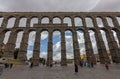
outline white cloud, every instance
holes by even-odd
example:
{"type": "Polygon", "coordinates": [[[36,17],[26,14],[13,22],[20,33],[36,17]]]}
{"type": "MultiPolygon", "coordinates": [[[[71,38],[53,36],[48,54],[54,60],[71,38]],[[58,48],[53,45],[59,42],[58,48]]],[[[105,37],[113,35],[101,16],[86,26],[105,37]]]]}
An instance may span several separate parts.
{"type": "Polygon", "coordinates": [[[41,52],[40,55],[41,58],[43,58],[47,59],[47,52],[41,52]]]}
{"type": "Polygon", "coordinates": [[[28,59],[32,57],[33,53],[33,51],[29,50],[27,50],[27,55],[26,53],[27,59],[28,59]]]}
{"type": "Polygon", "coordinates": [[[45,40],[44,39],[48,38],[48,32],[45,31],[41,33],[41,40],[45,40]]]}
{"type": "Polygon", "coordinates": [[[28,42],[28,46],[34,46],[35,40],[35,34],[33,33],[32,32],[29,36],[28,42]]]}

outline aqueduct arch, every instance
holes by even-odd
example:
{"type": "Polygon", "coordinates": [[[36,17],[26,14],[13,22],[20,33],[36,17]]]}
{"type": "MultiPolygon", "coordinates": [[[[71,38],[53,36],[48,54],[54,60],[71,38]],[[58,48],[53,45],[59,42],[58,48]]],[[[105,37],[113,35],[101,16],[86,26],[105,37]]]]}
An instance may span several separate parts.
{"type": "Polygon", "coordinates": [[[59,31],[61,34],[61,64],[62,66],[67,65],[66,54],[65,36],[65,32],[66,30],[70,30],[72,32],[73,42],[74,61],[74,63],[78,64],[80,59],[79,47],[77,37],[77,30],[83,30],[84,34],[85,42],[86,53],[88,62],[94,62],[96,61],[95,58],[93,51],[92,45],[90,40],[90,36],[88,32],[89,30],[93,30],[95,32],[96,44],[98,48],[98,52],[100,60],[101,63],[105,63],[107,60],[108,62],[110,61],[108,56],[107,51],[104,44],[102,36],[100,32],[100,30],[104,30],[106,33],[106,35],[110,52],[112,56],[112,61],[118,63],[120,63],[120,49],[118,46],[116,41],[115,40],[111,30],[115,30],[116,31],[119,43],[120,43],[120,26],[117,18],[120,16],[120,13],[118,12],[0,12],[0,18],[3,18],[2,25],[1,23],[0,30],[0,48],[1,48],[5,35],[5,34],[7,31],[11,31],[11,33],[7,44],[5,50],[4,56],[12,58],[13,56],[13,51],[14,51],[17,34],[20,31],[24,31],[21,44],[19,52],[18,57],[19,60],[24,61],[26,60],[27,46],[27,44],[30,30],[31,31],[35,31],[36,33],[35,41],[34,46],[33,55],[33,59],[34,65],[38,65],[39,61],[38,62],[40,51],[40,44],[39,46],[40,40],[40,34],[43,30],[47,30],[49,34],[48,41],[48,49],[47,60],[47,64],[49,67],[52,63],[53,59],[52,37],[52,35],[55,30],[59,30],[59,31]],[[15,18],[15,22],[13,27],[9,28],[7,28],[7,25],[9,18],[15,18]],[[20,21],[22,18],[26,18],[26,23],[25,27],[21,26],[21,28],[19,25],[20,21]],[[30,27],[31,21],[32,18],[36,18],[38,19],[38,23],[33,25],[34,26],[30,27]],[[90,24],[86,24],[86,18],[90,18],[92,23],[94,27],[88,27],[86,26],[90,24]],[[114,27],[111,27],[106,19],[107,17],[111,18],[113,23],[114,27]],[[101,19],[104,27],[99,27],[99,25],[97,22],[96,18],[97,18],[101,19]],[[78,20],[80,17],[80,22],[82,22],[82,24],[81,24],[77,26],[77,25],[74,20],[77,16],[78,20]],[[65,23],[64,20],[65,18],[69,19],[69,21],[71,21],[71,24],[69,28],[67,22],[68,20],[67,19],[65,23]],[[60,19],[60,23],[56,24],[56,22],[54,23],[52,22],[56,19],[60,19]],[[44,23],[40,22],[44,19],[42,18],[47,18],[48,20],[48,21],[44,23]]]}

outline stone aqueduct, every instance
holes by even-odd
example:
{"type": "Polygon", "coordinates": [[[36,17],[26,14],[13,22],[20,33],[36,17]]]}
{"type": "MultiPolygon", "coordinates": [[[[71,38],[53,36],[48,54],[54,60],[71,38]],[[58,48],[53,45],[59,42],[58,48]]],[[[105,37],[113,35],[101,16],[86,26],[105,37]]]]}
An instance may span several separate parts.
{"type": "Polygon", "coordinates": [[[26,59],[27,48],[28,42],[29,32],[34,31],[36,31],[36,36],[33,53],[33,61],[34,65],[38,65],[39,61],[38,62],[39,57],[40,47],[39,42],[40,44],[40,33],[45,30],[47,30],[49,34],[48,41],[48,48],[47,61],[47,65],[49,66],[52,64],[53,58],[52,37],[52,33],[57,30],[60,31],[61,35],[61,65],[63,66],[67,65],[66,53],[65,40],[65,32],[66,30],[70,30],[72,32],[73,42],[74,61],[77,65],[80,59],[80,52],[78,48],[79,48],[76,31],[78,30],[82,30],[84,32],[85,44],[87,58],[88,62],[94,62],[96,61],[95,58],[93,51],[92,45],[90,40],[90,36],[88,32],[88,30],[93,30],[95,33],[96,43],[100,60],[101,63],[109,62],[110,60],[108,56],[107,51],[104,44],[102,36],[100,32],[100,30],[105,30],[108,43],[108,44],[112,58],[112,61],[116,63],[120,63],[120,49],[115,40],[113,34],[111,30],[113,30],[116,32],[119,43],[120,43],[120,26],[118,21],[116,17],[120,17],[120,13],[118,12],[0,12],[0,17],[2,17],[4,18],[0,28],[0,48],[1,48],[5,35],[5,34],[7,31],[11,31],[8,42],[7,43],[4,54],[4,57],[12,58],[13,57],[13,53],[15,46],[16,37],[18,32],[20,31],[24,31],[20,48],[18,55],[18,59],[22,61],[25,61],[26,59]],[[9,28],[6,27],[9,19],[13,17],[16,18],[14,26],[15,27],[9,28]],[[76,27],[75,25],[74,18],[77,17],[81,18],[83,26],[76,27]],[[19,22],[22,17],[23,19],[23,17],[27,18],[26,25],[26,27],[19,27],[19,22]],[[85,19],[86,17],[91,18],[93,23],[94,27],[87,27],[85,19]],[[72,26],[70,28],[65,22],[64,24],[63,20],[66,16],[67,17],[71,19],[72,26]],[[30,23],[32,18],[38,18],[38,24],[34,24],[34,26],[32,27],[30,27],[30,23]],[[101,18],[101,19],[103,23],[104,27],[99,27],[97,23],[96,18],[101,18]],[[111,18],[114,25],[114,27],[109,26],[108,21],[107,23],[106,17],[107,17],[111,18]],[[45,17],[49,18],[49,23],[47,24],[43,24],[42,25],[41,20],[45,17]],[[58,17],[61,21],[61,23],[59,24],[55,24],[53,23],[53,19],[55,18],[58,17]]]}

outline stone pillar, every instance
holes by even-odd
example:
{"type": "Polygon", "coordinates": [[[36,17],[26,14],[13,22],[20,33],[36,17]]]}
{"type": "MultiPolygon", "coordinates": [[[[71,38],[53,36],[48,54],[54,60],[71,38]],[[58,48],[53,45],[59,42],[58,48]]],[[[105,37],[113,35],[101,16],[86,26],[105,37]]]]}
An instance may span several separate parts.
{"type": "Polygon", "coordinates": [[[2,47],[5,35],[5,32],[2,32],[1,30],[0,35],[0,50],[2,47]]]}
{"type": "MultiPolygon", "coordinates": [[[[119,43],[120,46],[120,31],[116,31],[117,36],[119,43]]],[[[119,48],[118,51],[118,61],[120,64],[120,47],[117,48],[119,48]]]]}
{"type": "Polygon", "coordinates": [[[27,17],[26,27],[30,27],[31,18],[29,17],[27,17]]]}
{"type": "Polygon", "coordinates": [[[75,27],[74,17],[71,17],[72,28],[73,27],[75,27]]]}
{"type": "Polygon", "coordinates": [[[41,38],[40,34],[41,35],[39,31],[37,31],[36,34],[35,42],[34,46],[33,55],[33,59],[32,57],[33,64],[34,66],[38,66],[39,64],[39,60],[40,56],[39,58],[40,48],[40,36],[41,38]]]}
{"type": "Polygon", "coordinates": [[[112,19],[114,26],[119,28],[119,24],[116,18],[116,16],[112,16],[112,19]]]}
{"type": "Polygon", "coordinates": [[[112,56],[112,61],[115,63],[120,63],[120,58],[119,49],[117,45],[117,42],[115,40],[110,28],[108,25],[107,21],[105,17],[102,17],[103,22],[104,26],[109,30],[107,32],[106,30],[106,35],[108,43],[108,44],[110,51],[110,52],[112,56]]]}
{"type": "Polygon", "coordinates": [[[13,58],[14,56],[15,45],[17,36],[17,33],[15,31],[11,31],[8,42],[6,45],[4,55],[2,56],[9,58],[13,58]]]}
{"type": "Polygon", "coordinates": [[[2,23],[1,27],[6,28],[7,26],[8,20],[9,19],[5,16],[2,23]]]}
{"type": "Polygon", "coordinates": [[[112,33],[110,32],[112,31],[110,31],[106,33],[108,44],[110,50],[111,56],[112,54],[112,59],[114,63],[120,63],[120,58],[119,49],[117,45],[117,43],[114,38],[112,33]]]}
{"type": "Polygon", "coordinates": [[[53,24],[53,17],[49,17],[49,24],[53,24]]]}
{"type": "Polygon", "coordinates": [[[77,33],[74,29],[73,34],[73,44],[74,56],[74,64],[79,65],[80,59],[80,51],[78,42],[77,38],[78,40],[77,35],[77,33]]]}
{"type": "Polygon", "coordinates": [[[51,66],[50,67],[52,66],[53,58],[53,50],[52,45],[53,47],[52,40],[52,33],[53,32],[49,31],[48,42],[48,48],[47,61],[47,66],[51,66]]]}
{"type": "Polygon", "coordinates": [[[23,62],[27,60],[26,56],[28,43],[29,33],[28,31],[27,33],[27,29],[23,34],[22,40],[19,51],[18,56],[18,60],[23,61],[23,62]]]}
{"type": "MultiPolygon", "coordinates": [[[[120,44],[120,30],[119,32],[120,28],[119,30],[119,24],[116,18],[116,16],[112,16],[114,27],[115,25],[116,29],[115,31],[119,42],[119,46],[120,44]]],[[[120,53],[119,52],[119,54],[120,54],[120,53]]]]}
{"type": "Polygon", "coordinates": [[[100,32],[101,31],[97,31],[97,33],[95,33],[96,43],[97,41],[96,45],[97,43],[98,52],[101,65],[102,64],[106,63],[104,62],[109,62],[110,64],[110,60],[109,57],[107,53],[107,51],[105,47],[105,45],[103,41],[102,36],[100,32]]]}
{"type": "Polygon", "coordinates": [[[86,53],[87,59],[90,64],[92,62],[96,63],[96,60],[93,52],[92,45],[91,43],[89,34],[87,30],[84,32],[85,43],[86,51],[86,53]]]}
{"type": "Polygon", "coordinates": [[[120,31],[117,30],[116,33],[119,43],[120,46],[120,31]]]}
{"type": "Polygon", "coordinates": [[[42,17],[38,17],[38,24],[41,24],[42,17]]]}
{"type": "Polygon", "coordinates": [[[97,48],[99,56],[100,62],[102,64],[103,64],[107,61],[108,62],[110,62],[108,55],[106,50],[105,45],[103,41],[102,36],[100,32],[99,28],[96,21],[96,17],[91,18],[93,19],[94,28],[95,26],[97,30],[94,32],[96,32],[95,35],[97,48]]]}
{"type": "Polygon", "coordinates": [[[108,23],[105,17],[101,17],[104,27],[109,28],[108,23]]]}
{"type": "Polygon", "coordinates": [[[85,18],[83,15],[81,18],[82,19],[83,27],[86,27],[86,23],[85,18]]]}
{"type": "Polygon", "coordinates": [[[66,51],[66,47],[65,38],[65,32],[63,30],[61,33],[61,66],[67,66],[66,51]]]}
{"type": "Polygon", "coordinates": [[[119,41],[119,46],[120,44],[120,31],[118,30],[119,28],[119,24],[116,18],[116,16],[112,16],[114,26],[118,29],[115,31],[117,35],[117,37],[119,41]]]}
{"type": "Polygon", "coordinates": [[[19,27],[19,21],[20,21],[19,17],[16,17],[16,18],[15,22],[14,27],[19,27]]]}
{"type": "Polygon", "coordinates": [[[64,17],[61,17],[61,25],[65,24],[64,23],[64,17]]]}

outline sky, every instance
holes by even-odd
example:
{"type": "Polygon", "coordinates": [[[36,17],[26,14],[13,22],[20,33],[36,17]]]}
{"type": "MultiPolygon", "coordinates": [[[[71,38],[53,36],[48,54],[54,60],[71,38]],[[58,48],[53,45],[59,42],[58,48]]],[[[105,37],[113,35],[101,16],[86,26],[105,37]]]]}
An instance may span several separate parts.
{"type": "MultiPolygon", "coordinates": [[[[120,0],[0,0],[0,12],[119,12],[120,10],[120,0]]],[[[60,40],[57,38],[61,38],[60,37],[59,33],[55,33],[54,38],[54,43],[53,47],[54,55],[54,59],[60,59],[61,55],[60,57],[60,40]]],[[[69,58],[73,58],[73,49],[72,43],[71,34],[72,33],[68,32],[65,37],[66,37],[66,44],[67,48],[66,48],[68,53],[67,56],[69,58]]],[[[44,45],[41,45],[41,52],[42,52],[40,56],[45,58],[47,55],[45,48],[46,50],[47,48],[47,33],[43,33],[41,43],[44,45]]],[[[28,56],[29,59],[32,55],[33,46],[34,42],[34,39],[31,38],[35,38],[35,33],[33,33],[31,34],[29,39],[30,39],[28,43],[29,43],[27,56],[28,56]]],[[[85,51],[84,44],[84,40],[82,40],[83,36],[82,33],[78,33],[78,37],[79,45],[81,46],[81,50],[80,50],[83,54],[85,51]]],[[[93,44],[93,48],[95,48],[96,47],[93,34],[92,32],[90,36],[91,36],[94,43],[93,44]]],[[[20,42],[21,39],[20,38],[18,42],[20,42]]],[[[19,47],[19,44],[17,44],[17,47],[19,47]]],[[[94,50],[94,52],[97,52],[97,50],[94,50]]],[[[107,43],[106,41],[105,43],[107,43]]]]}
{"type": "Polygon", "coordinates": [[[88,11],[86,12],[96,11],[94,12],[98,11],[96,12],[105,11],[120,11],[120,0],[0,0],[0,11],[25,11],[26,13],[26,11],[30,12],[28,11],[39,12],[54,12],[52,11],[57,12],[62,11],[66,12],[70,11],[68,12],[74,12],[72,11],[77,12],[75,11],[80,12],[84,12],[88,11]]]}

